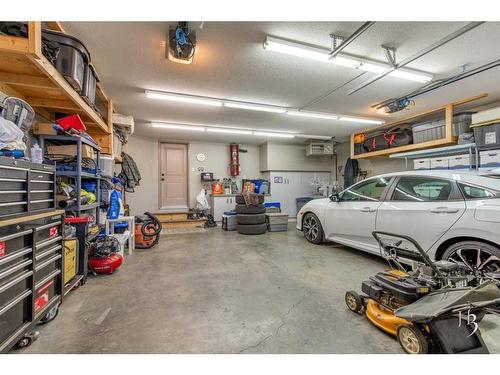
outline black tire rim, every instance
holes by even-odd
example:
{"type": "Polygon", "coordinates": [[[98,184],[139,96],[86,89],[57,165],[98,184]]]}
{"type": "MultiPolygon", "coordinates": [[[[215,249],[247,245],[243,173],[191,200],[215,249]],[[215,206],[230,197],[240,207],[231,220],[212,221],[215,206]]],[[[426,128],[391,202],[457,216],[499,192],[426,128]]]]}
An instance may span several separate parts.
{"type": "Polygon", "coordinates": [[[491,252],[480,247],[467,247],[465,248],[459,248],[449,255],[447,260],[457,263],[464,263],[474,275],[481,276],[487,273],[500,272],[500,258],[491,252]]]}
{"type": "Polygon", "coordinates": [[[305,236],[308,240],[312,242],[317,241],[317,240],[319,236],[320,229],[319,224],[315,217],[311,215],[306,217],[303,224],[303,228],[305,236]]]}

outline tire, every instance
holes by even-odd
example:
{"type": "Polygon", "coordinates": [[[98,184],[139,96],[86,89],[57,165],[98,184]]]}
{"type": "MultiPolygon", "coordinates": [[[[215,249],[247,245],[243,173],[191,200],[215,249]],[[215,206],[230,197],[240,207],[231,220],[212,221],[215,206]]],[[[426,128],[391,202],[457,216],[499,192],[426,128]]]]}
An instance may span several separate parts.
{"type": "Polygon", "coordinates": [[[429,351],[429,343],[427,339],[420,330],[419,328],[412,324],[402,324],[397,327],[397,337],[398,341],[405,352],[409,354],[427,354],[429,351]]]}
{"type": "Polygon", "coordinates": [[[248,235],[256,235],[263,234],[267,232],[267,225],[265,224],[257,224],[253,225],[238,225],[237,227],[238,233],[248,235]]]}
{"type": "Polygon", "coordinates": [[[265,209],[264,205],[260,204],[255,206],[248,206],[248,207],[244,204],[237,204],[235,208],[237,214],[261,214],[265,213],[265,209]]]}
{"type": "Polygon", "coordinates": [[[500,272],[500,249],[490,244],[479,241],[462,241],[452,245],[447,248],[442,257],[442,259],[447,260],[465,263],[468,268],[472,270],[476,270],[480,267],[485,272],[500,272]],[[485,262],[483,263],[477,264],[478,259],[485,262]]]}
{"type": "Polygon", "coordinates": [[[362,299],[358,293],[354,291],[347,291],[345,295],[345,300],[346,304],[349,309],[350,310],[356,313],[362,310],[363,306],[364,306],[363,303],[362,299]]]}
{"type": "MultiPolygon", "coordinates": [[[[246,203],[244,199],[243,195],[237,195],[235,198],[237,204],[245,205],[246,203]]],[[[264,195],[259,194],[258,197],[258,202],[259,204],[263,204],[264,202],[264,195]]]]}
{"type": "Polygon", "coordinates": [[[241,225],[247,225],[262,224],[266,223],[266,218],[265,214],[238,214],[237,217],[237,223],[241,225]]]}
{"type": "Polygon", "coordinates": [[[31,345],[33,341],[30,337],[26,336],[25,336],[18,341],[16,345],[19,349],[25,348],[31,345]]]}
{"type": "Polygon", "coordinates": [[[314,244],[321,244],[323,241],[323,230],[320,222],[317,216],[312,213],[308,213],[303,217],[302,229],[306,240],[314,244]]]}

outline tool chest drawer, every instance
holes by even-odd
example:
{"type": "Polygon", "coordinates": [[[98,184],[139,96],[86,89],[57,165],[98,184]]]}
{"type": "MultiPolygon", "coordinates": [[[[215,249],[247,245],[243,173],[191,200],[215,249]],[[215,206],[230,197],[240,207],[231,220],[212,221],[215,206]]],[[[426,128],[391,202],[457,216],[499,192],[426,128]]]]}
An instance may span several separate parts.
{"type": "Polygon", "coordinates": [[[60,295],[57,285],[60,284],[61,274],[61,270],[56,270],[42,280],[35,284],[34,304],[33,311],[36,318],[43,312],[44,308],[52,302],[56,298],[60,295]]]}
{"type": "Polygon", "coordinates": [[[31,290],[27,289],[26,290],[7,303],[2,305],[0,301],[0,344],[6,340],[24,324],[30,321],[31,313],[31,290]]]}
{"type": "Polygon", "coordinates": [[[49,210],[55,208],[55,166],[46,164],[40,164],[4,157],[0,157],[0,220],[10,217],[33,212],[39,212],[49,210]]]}

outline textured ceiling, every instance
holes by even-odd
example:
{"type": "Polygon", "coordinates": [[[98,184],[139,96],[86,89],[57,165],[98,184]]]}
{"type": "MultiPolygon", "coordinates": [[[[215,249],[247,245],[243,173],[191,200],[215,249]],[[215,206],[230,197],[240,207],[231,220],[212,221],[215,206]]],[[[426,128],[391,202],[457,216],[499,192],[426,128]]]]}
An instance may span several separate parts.
{"type": "MultiPolygon", "coordinates": [[[[269,130],[287,130],[313,134],[343,137],[354,131],[366,128],[366,125],[317,119],[297,118],[285,115],[226,108],[210,107],[148,99],[144,95],[144,89],[160,90],[293,107],[301,107],[360,74],[357,70],[266,51],[261,47],[266,34],[327,47],[331,44],[329,34],[333,32],[347,36],[359,27],[363,22],[205,22],[200,30],[200,23],[192,22],[191,27],[196,28],[198,43],[194,62],[190,65],[174,64],[165,58],[165,39],[170,22],[65,22],[64,26],[67,32],[81,39],[87,46],[106,90],[121,113],[133,115],[136,120],[136,134],[160,139],[222,141],[234,141],[248,143],[261,143],[266,139],[243,135],[201,134],[193,132],[152,129],[148,122],[159,121],[258,128],[269,130]]],[[[413,54],[464,25],[456,22],[378,22],[348,47],[345,52],[384,61],[384,55],[380,45],[396,46],[398,61],[413,54]]],[[[458,73],[464,63],[474,67],[500,58],[500,23],[486,23],[412,63],[409,67],[431,73],[439,78],[458,73]]],[[[351,96],[346,92],[374,74],[366,74],[306,109],[363,116],[381,117],[370,108],[371,105],[389,98],[404,95],[419,87],[418,83],[387,77],[351,96]]],[[[490,94],[489,101],[500,99],[500,67],[424,95],[416,100],[415,113],[459,99],[485,92],[490,94]]],[[[382,117],[386,120],[408,115],[407,110],[390,117],[382,117]]]]}

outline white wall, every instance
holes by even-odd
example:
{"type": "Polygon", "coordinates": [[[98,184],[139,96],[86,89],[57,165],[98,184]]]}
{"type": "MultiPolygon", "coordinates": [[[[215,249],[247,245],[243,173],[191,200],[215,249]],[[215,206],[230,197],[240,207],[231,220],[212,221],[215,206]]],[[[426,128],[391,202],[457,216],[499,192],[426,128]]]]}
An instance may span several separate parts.
{"type": "MultiPolygon", "coordinates": [[[[134,193],[127,193],[127,202],[133,215],[148,211],[154,212],[159,210],[159,145],[160,141],[137,136],[133,136],[129,138],[128,152],[134,159],[140,171],[142,178],[140,185],[136,188],[134,193]]],[[[229,144],[192,142],[188,148],[188,163],[189,173],[188,177],[189,201],[190,208],[195,206],[195,198],[201,188],[200,174],[199,167],[203,168],[205,172],[213,172],[215,178],[229,177],[229,144]],[[195,157],[199,153],[203,153],[207,156],[205,162],[198,162],[195,157]]],[[[258,178],[262,176],[259,170],[259,146],[240,145],[240,149],[247,149],[247,153],[240,152],[240,162],[241,172],[237,179],[239,181],[243,178],[258,178]]]]}
{"type": "Polygon", "coordinates": [[[319,171],[331,172],[333,168],[333,157],[327,156],[320,156],[306,157],[306,145],[297,145],[281,144],[268,142],[260,146],[260,171],[310,171],[321,172],[319,171]]]}

